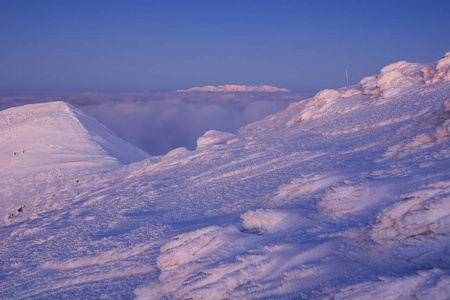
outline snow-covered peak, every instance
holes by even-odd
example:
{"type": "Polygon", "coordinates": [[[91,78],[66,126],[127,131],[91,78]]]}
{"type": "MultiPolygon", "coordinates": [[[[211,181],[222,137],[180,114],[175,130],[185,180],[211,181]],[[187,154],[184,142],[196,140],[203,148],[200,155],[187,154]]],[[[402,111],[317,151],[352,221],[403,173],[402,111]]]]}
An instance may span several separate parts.
{"type": "Polygon", "coordinates": [[[2,144],[0,151],[0,158],[3,163],[0,174],[21,174],[25,169],[27,173],[36,172],[57,168],[72,168],[77,167],[81,168],[115,166],[146,159],[149,155],[119,138],[97,121],[69,104],[62,102],[50,102],[52,103],[33,104],[0,111],[0,140],[2,144]]]}
{"type": "Polygon", "coordinates": [[[266,85],[253,86],[237,85],[220,85],[218,86],[214,86],[194,87],[183,90],[177,90],[177,92],[290,92],[289,90],[282,88],[275,87],[266,85]]]}
{"type": "MultiPolygon", "coordinates": [[[[360,81],[359,85],[350,86],[337,89],[326,89],[319,92],[307,102],[306,108],[298,114],[292,117],[286,124],[288,127],[294,124],[317,119],[327,115],[339,113],[341,114],[357,108],[358,107],[347,107],[344,105],[332,105],[337,101],[352,97],[367,97],[373,100],[371,105],[379,105],[391,98],[399,97],[412,89],[437,83],[443,81],[450,81],[450,52],[447,52],[442,59],[434,64],[411,63],[404,61],[393,63],[382,68],[379,74],[365,77],[360,81]]],[[[295,107],[300,103],[293,103],[290,108],[295,107]]]]}

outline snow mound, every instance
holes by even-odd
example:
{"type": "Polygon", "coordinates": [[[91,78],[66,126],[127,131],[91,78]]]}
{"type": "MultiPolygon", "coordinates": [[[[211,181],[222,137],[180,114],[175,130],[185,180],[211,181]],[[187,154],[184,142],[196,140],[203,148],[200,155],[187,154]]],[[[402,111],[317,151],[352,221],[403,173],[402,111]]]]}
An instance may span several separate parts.
{"type": "Polygon", "coordinates": [[[209,130],[202,136],[197,139],[197,147],[199,148],[203,148],[208,146],[224,144],[234,138],[236,135],[232,133],[228,132],[223,132],[215,130],[209,130]]]}
{"type": "Polygon", "coordinates": [[[301,112],[290,119],[286,124],[287,128],[297,123],[300,123],[308,121],[313,121],[328,115],[333,114],[344,114],[360,108],[360,105],[350,106],[340,106],[334,105],[342,99],[349,98],[363,94],[360,91],[354,88],[345,88],[341,90],[331,90],[327,89],[320,92],[315,95],[311,100],[306,103],[305,108],[301,112]]]}
{"type": "Polygon", "coordinates": [[[270,233],[274,232],[282,226],[284,221],[286,220],[287,214],[282,212],[270,209],[259,209],[255,211],[249,211],[242,215],[243,225],[244,231],[252,233],[263,234],[266,232],[270,233]]]}
{"type": "MultiPolygon", "coordinates": [[[[267,235],[249,234],[245,231],[240,231],[236,226],[230,225],[225,227],[213,226],[200,229],[174,237],[170,242],[161,247],[161,253],[157,260],[157,264],[161,271],[159,278],[159,283],[142,287],[135,290],[138,299],[190,299],[264,298],[265,290],[279,289],[283,293],[292,292],[297,284],[306,278],[316,278],[322,275],[322,267],[307,264],[312,260],[316,260],[333,250],[329,244],[299,247],[289,244],[271,244],[272,239],[277,240],[277,235],[267,235]],[[264,289],[261,288],[261,282],[264,282],[264,289]],[[288,281],[288,286],[281,284],[288,281]]],[[[282,216],[293,219],[297,226],[306,226],[311,223],[303,217],[287,212],[278,212],[270,210],[250,211],[243,215],[244,221],[251,227],[256,224],[266,228],[276,228],[275,223],[279,224],[282,216]]]]}
{"type": "Polygon", "coordinates": [[[314,100],[315,102],[328,101],[328,102],[333,100],[341,98],[342,94],[342,93],[337,90],[330,89],[326,89],[319,92],[314,96],[314,100]]]}
{"type": "Polygon", "coordinates": [[[388,65],[381,70],[380,74],[367,77],[361,80],[360,87],[364,94],[374,96],[379,94],[384,98],[392,97],[402,92],[402,89],[410,87],[436,83],[442,81],[446,81],[450,80],[450,52],[447,52],[442,59],[433,65],[416,63],[409,63],[405,61],[402,61],[388,65]]]}
{"type": "Polygon", "coordinates": [[[374,227],[371,233],[371,238],[376,242],[388,249],[393,249],[396,256],[403,259],[410,260],[416,259],[417,261],[426,260],[427,265],[439,266],[440,264],[447,265],[445,257],[449,258],[450,254],[448,247],[450,240],[450,181],[442,181],[420,187],[418,191],[401,196],[403,200],[382,210],[377,219],[377,223],[374,227]]]}
{"type": "Polygon", "coordinates": [[[415,63],[409,63],[405,61],[401,61],[387,66],[382,69],[378,78],[377,85],[383,98],[394,96],[398,93],[398,89],[410,87],[419,85],[425,83],[424,69],[429,70],[423,64],[415,63]]]}
{"type": "MultiPolygon", "coordinates": [[[[161,272],[158,280],[163,284],[144,287],[135,291],[139,299],[156,299],[170,296],[170,298],[197,298],[194,296],[200,292],[194,291],[214,281],[208,278],[211,276],[216,279],[224,276],[227,272],[222,272],[214,274],[212,270],[205,272],[199,270],[206,265],[219,253],[223,251],[227,251],[226,246],[227,235],[230,234],[229,230],[215,226],[203,228],[196,231],[180,235],[173,238],[172,241],[161,247],[161,254],[157,260],[157,265],[161,272]]],[[[212,297],[217,294],[216,287],[208,291],[209,296],[212,297]]],[[[223,291],[219,294],[222,295],[223,291]]]]}
{"type": "Polygon", "coordinates": [[[0,174],[10,174],[21,173],[26,167],[27,173],[34,171],[41,171],[55,168],[74,167],[84,168],[88,167],[113,166],[142,160],[149,157],[149,155],[119,138],[96,120],[88,116],[81,111],[64,102],[51,102],[42,104],[34,104],[8,109],[0,112],[0,138],[2,145],[0,152],[0,158],[3,163],[0,174]]]}
{"type": "Polygon", "coordinates": [[[281,185],[275,192],[269,194],[266,198],[264,202],[267,207],[279,208],[289,204],[295,201],[303,201],[312,199],[316,194],[322,192],[334,183],[342,179],[341,176],[334,174],[317,174],[294,179],[288,184],[281,185]]]}
{"type": "Polygon", "coordinates": [[[336,184],[329,188],[326,192],[319,205],[339,215],[347,213],[360,211],[375,203],[375,193],[369,186],[365,185],[355,185],[347,183],[340,184],[336,184]]]}
{"type": "Polygon", "coordinates": [[[253,86],[237,85],[220,85],[218,86],[214,86],[194,87],[183,90],[177,90],[177,92],[290,92],[289,90],[282,88],[275,87],[266,85],[253,86]]]}
{"type": "Polygon", "coordinates": [[[450,52],[446,52],[448,53],[445,53],[443,58],[437,63],[435,69],[430,72],[433,76],[432,75],[431,80],[428,80],[427,83],[433,83],[441,81],[450,81],[450,52]]]}

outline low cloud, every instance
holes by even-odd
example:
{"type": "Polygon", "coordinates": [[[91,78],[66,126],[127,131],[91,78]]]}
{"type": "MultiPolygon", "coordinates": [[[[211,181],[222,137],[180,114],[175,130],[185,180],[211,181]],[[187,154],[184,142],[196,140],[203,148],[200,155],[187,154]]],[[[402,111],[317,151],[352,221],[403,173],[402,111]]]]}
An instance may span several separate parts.
{"type": "Polygon", "coordinates": [[[151,92],[117,93],[74,93],[43,92],[39,93],[0,93],[0,110],[15,106],[19,106],[32,103],[56,101],[65,101],[77,106],[98,120],[122,138],[153,155],[160,155],[178,147],[186,147],[190,149],[196,148],[196,140],[206,131],[212,129],[232,132],[249,123],[256,121],[285,108],[291,103],[306,98],[310,94],[286,93],[182,93],[171,92],[167,93],[151,92]]]}

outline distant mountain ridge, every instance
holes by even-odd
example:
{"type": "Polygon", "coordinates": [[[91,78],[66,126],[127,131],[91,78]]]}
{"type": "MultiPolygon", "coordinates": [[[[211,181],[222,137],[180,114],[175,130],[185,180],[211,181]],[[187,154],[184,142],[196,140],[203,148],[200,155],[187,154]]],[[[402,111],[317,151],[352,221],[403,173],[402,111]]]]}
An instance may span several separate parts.
{"type": "Polygon", "coordinates": [[[194,87],[187,89],[181,90],[177,90],[177,92],[290,92],[290,90],[282,88],[275,87],[267,85],[250,86],[227,84],[229,85],[210,86],[198,87],[194,87]]]}

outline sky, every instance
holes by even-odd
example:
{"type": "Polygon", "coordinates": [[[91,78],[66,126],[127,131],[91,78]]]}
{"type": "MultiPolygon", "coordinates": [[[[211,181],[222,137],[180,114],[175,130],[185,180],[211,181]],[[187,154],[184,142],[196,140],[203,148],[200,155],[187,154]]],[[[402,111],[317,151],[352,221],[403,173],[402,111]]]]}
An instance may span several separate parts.
{"type": "Polygon", "coordinates": [[[197,0],[134,1],[0,0],[0,91],[107,91],[170,91],[198,86],[231,84],[254,85],[270,85],[289,89],[296,92],[316,92],[325,88],[338,88],[345,85],[345,69],[349,71],[349,84],[356,84],[365,76],[377,74],[384,65],[401,60],[416,62],[436,62],[445,52],[450,51],[450,1],[425,1],[403,0],[375,1],[229,0],[225,1],[197,0]]]}

